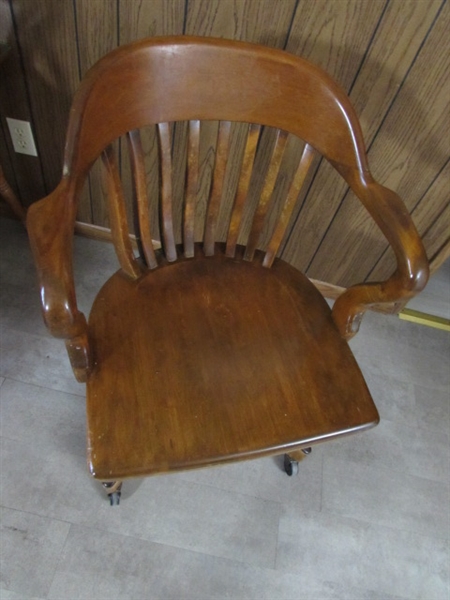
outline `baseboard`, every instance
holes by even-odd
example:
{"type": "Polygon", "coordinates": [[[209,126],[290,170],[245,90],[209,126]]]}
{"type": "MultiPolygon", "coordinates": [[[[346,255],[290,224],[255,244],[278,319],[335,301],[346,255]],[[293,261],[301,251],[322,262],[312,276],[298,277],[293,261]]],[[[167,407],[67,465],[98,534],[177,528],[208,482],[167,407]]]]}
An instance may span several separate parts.
{"type": "MultiPolygon", "coordinates": [[[[113,243],[111,230],[108,228],[91,224],[83,223],[76,220],[75,227],[75,232],[76,234],[87,238],[105,242],[113,243]]],[[[137,242],[135,234],[130,234],[130,239],[134,250],[137,250],[137,242]]]]}
{"type": "MultiPolygon", "coordinates": [[[[110,243],[113,243],[111,230],[108,228],[91,224],[84,223],[77,221],[75,223],[75,232],[76,234],[87,238],[110,243]]],[[[136,237],[133,233],[129,235],[132,244],[133,250],[137,250],[138,246],[136,237]]],[[[156,240],[152,240],[154,245],[155,250],[160,248],[160,242],[156,240]]]]}

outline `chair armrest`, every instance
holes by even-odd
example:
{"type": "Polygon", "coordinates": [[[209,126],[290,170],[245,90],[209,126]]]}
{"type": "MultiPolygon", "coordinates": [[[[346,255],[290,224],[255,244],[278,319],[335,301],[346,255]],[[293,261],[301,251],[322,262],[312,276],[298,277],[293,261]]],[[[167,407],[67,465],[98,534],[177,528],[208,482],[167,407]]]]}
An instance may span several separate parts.
{"type": "Polygon", "coordinates": [[[73,274],[72,254],[73,244],[73,234],[76,210],[76,191],[70,188],[68,180],[64,178],[52,194],[30,206],[27,215],[27,230],[34,259],[38,274],[42,311],[45,324],[53,336],[66,339],[66,345],[74,372],[78,381],[85,381],[90,364],[87,330],[87,324],[84,314],[77,307],[73,274]]]}
{"type": "Polygon", "coordinates": [[[397,194],[375,182],[369,174],[365,173],[363,178],[359,172],[335,165],[351,186],[384,234],[394,251],[397,262],[397,268],[390,278],[383,282],[354,285],[346,290],[335,302],[332,313],[335,322],[342,336],[348,340],[358,332],[362,317],[366,310],[376,304],[404,303],[424,288],[429,278],[429,264],[421,239],[405,205],[397,194]]]}

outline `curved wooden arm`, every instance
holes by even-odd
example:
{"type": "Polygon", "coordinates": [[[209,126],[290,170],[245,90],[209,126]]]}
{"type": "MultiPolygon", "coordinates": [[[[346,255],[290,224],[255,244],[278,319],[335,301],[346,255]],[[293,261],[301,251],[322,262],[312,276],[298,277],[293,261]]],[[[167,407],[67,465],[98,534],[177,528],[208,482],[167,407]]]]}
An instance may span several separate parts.
{"type": "Polygon", "coordinates": [[[421,239],[404,203],[397,194],[375,182],[367,172],[364,176],[352,169],[335,165],[351,186],[376,222],[392,247],[397,260],[397,269],[386,282],[355,285],[344,292],[335,302],[332,313],[335,322],[342,336],[349,339],[357,333],[363,315],[370,306],[377,304],[401,302],[411,298],[425,287],[429,276],[429,264],[421,239]]]}
{"type": "Polygon", "coordinates": [[[45,323],[53,336],[66,339],[66,345],[74,372],[78,381],[85,381],[90,365],[86,320],[84,314],[79,311],[77,307],[73,275],[72,255],[73,235],[76,207],[76,190],[69,183],[69,179],[63,179],[55,191],[29,208],[27,215],[27,227],[30,243],[38,273],[42,309],[45,323]]]}

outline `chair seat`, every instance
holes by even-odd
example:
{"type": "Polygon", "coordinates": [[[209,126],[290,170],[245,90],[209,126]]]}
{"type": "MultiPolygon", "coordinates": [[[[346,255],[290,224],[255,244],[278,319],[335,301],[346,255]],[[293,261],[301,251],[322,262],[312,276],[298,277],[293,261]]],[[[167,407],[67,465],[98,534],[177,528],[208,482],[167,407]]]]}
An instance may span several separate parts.
{"type": "Polygon", "coordinates": [[[307,278],[279,259],[270,270],[262,267],[259,261],[248,262],[229,258],[220,253],[210,258],[199,254],[194,258],[165,265],[133,281],[120,271],[112,276],[97,295],[89,321],[90,341],[94,358],[94,368],[87,381],[88,459],[92,476],[105,480],[158,473],[283,452],[373,426],[378,422],[378,414],[352,353],[334,325],[328,305],[307,278]]]}

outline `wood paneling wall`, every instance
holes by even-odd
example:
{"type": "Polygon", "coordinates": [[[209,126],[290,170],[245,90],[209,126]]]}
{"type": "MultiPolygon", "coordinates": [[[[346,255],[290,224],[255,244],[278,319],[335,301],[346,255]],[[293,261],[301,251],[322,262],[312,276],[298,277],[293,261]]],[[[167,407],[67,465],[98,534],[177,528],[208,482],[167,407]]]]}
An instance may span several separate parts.
{"type": "MultiPolygon", "coordinates": [[[[118,45],[147,36],[174,34],[191,34],[244,40],[282,48],[308,59],[327,70],[347,90],[360,117],[372,172],[379,182],[397,191],[404,199],[425,242],[429,257],[437,266],[449,249],[450,138],[449,134],[450,62],[448,35],[450,28],[450,0],[0,0],[0,41],[7,41],[12,49],[0,69],[0,159],[12,186],[26,205],[54,189],[61,175],[62,153],[71,99],[81,77],[101,56],[118,45]],[[32,121],[39,158],[14,154],[6,127],[5,116],[32,121]]],[[[282,246],[281,256],[313,278],[341,286],[387,276],[393,269],[393,259],[383,238],[360,205],[327,162],[319,158],[301,195],[282,246]]],[[[79,221],[108,227],[107,209],[98,167],[94,165],[80,202],[79,221]]],[[[218,126],[210,122],[202,127],[200,184],[203,192],[199,197],[197,212],[201,218],[210,183],[218,126]]],[[[173,155],[180,175],[174,182],[175,207],[180,208],[183,197],[186,126],[177,123],[173,129],[173,155]]],[[[154,133],[149,129],[143,141],[148,157],[150,209],[156,213],[158,180],[154,133]]],[[[126,146],[117,142],[125,188],[131,193],[126,146]]],[[[231,134],[236,157],[242,150],[242,135],[238,125],[231,134]]],[[[230,203],[222,205],[219,231],[225,232],[230,203]]],[[[226,176],[231,198],[237,175],[230,167],[226,176]]],[[[262,139],[268,154],[272,141],[269,131],[262,139]]],[[[301,151],[301,146],[292,148],[293,155],[301,151]]],[[[174,220],[180,226],[180,210],[174,220]]]]}

